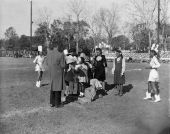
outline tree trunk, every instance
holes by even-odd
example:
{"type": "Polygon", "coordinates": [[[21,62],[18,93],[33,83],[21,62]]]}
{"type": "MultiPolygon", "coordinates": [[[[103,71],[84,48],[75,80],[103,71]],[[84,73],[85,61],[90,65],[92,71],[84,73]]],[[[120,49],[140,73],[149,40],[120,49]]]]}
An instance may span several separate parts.
{"type": "Polygon", "coordinates": [[[165,52],[166,49],[166,38],[164,34],[165,29],[165,25],[164,23],[162,30],[162,36],[163,42],[162,41],[163,44],[163,48],[165,52]]]}
{"type": "Polygon", "coordinates": [[[151,44],[152,46],[151,41],[151,32],[149,31],[148,35],[149,33],[149,51],[148,51],[150,54],[151,44]]]}
{"type": "Polygon", "coordinates": [[[78,31],[77,30],[78,34],[76,45],[76,51],[78,55],[79,49],[79,42],[78,44],[79,40],[80,32],[79,34],[80,30],[79,19],[79,15],[77,15],[77,19],[78,31]]]}

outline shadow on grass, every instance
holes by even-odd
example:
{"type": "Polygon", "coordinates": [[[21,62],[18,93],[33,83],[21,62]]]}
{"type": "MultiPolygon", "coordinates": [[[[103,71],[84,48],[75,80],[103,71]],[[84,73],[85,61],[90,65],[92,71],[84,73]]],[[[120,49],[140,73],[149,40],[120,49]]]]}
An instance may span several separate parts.
{"type": "Polygon", "coordinates": [[[69,104],[70,103],[78,100],[78,94],[71,94],[66,97],[66,102],[65,100],[64,105],[67,104],[69,104]]]}
{"type": "Polygon", "coordinates": [[[133,85],[131,84],[127,84],[129,85],[124,85],[123,88],[123,94],[125,94],[129,92],[133,89],[133,85]]]}
{"type": "MultiPolygon", "coordinates": [[[[133,85],[131,84],[127,84],[129,85],[124,85],[123,88],[123,94],[125,94],[129,92],[133,89],[133,85]]],[[[106,83],[105,88],[107,92],[111,90],[115,90],[116,85],[114,84],[110,84],[106,83]]]]}
{"type": "Polygon", "coordinates": [[[45,83],[41,85],[43,87],[49,85],[49,83],[45,83]]]}
{"type": "Polygon", "coordinates": [[[114,89],[115,85],[116,84],[110,84],[106,83],[105,86],[105,90],[108,91],[114,89]]]}

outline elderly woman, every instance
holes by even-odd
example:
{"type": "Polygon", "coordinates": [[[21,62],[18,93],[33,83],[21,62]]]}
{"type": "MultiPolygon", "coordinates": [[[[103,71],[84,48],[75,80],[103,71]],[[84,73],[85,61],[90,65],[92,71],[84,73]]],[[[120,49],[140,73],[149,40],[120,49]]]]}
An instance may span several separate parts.
{"type": "Polygon", "coordinates": [[[50,48],[47,53],[47,63],[49,68],[50,78],[50,85],[51,89],[50,100],[51,107],[55,107],[58,108],[64,106],[61,103],[61,91],[64,90],[65,86],[64,78],[64,74],[65,60],[64,53],[60,52],[59,50],[59,46],[55,46],[54,48],[53,46],[51,47],[50,48]]]}

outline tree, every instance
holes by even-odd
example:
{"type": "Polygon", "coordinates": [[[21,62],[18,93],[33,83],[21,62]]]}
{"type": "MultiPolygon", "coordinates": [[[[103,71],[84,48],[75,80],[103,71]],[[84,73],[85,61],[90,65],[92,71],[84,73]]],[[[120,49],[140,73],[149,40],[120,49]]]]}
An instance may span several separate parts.
{"type": "Polygon", "coordinates": [[[105,8],[100,8],[100,10],[98,12],[98,20],[103,29],[107,36],[108,43],[110,46],[111,42],[111,41],[113,37],[118,31],[117,21],[118,19],[118,13],[116,8],[114,4],[110,10],[105,8]]]}
{"type": "MultiPolygon", "coordinates": [[[[77,22],[73,21],[74,22],[67,21],[63,23],[63,33],[67,39],[68,41],[69,48],[75,47],[75,43],[77,42],[76,38],[77,34],[77,22]]],[[[82,40],[86,40],[88,38],[89,26],[87,22],[83,20],[82,19],[79,23],[79,38],[78,42],[79,44],[78,48],[81,48],[82,44],[82,40]]],[[[86,45],[85,43],[84,45],[86,45]]]]}
{"type": "Polygon", "coordinates": [[[96,14],[92,15],[93,16],[89,19],[88,23],[89,21],[88,25],[89,23],[89,30],[91,33],[93,41],[94,47],[93,45],[93,49],[95,46],[101,42],[102,36],[102,27],[101,23],[99,23],[98,19],[99,21],[99,16],[97,16],[97,14],[96,14]]]}
{"type": "Polygon", "coordinates": [[[163,46],[162,46],[164,50],[167,50],[167,46],[166,41],[167,43],[166,39],[167,41],[166,33],[165,35],[167,24],[168,24],[168,20],[170,17],[168,13],[168,6],[170,3],[170,1],[168,0],[162,0],[161,2],[161,6],[160,7],[161,11],[160,14],[161,12],[160,19],[161,17],[160,22],[161,27],[162,41],[161,42],[163,46]]]}
{"type": "Polygon", "coordinates": [[[5,40],[4,39],[0,39],[0,49],[3,48],[5,48],[5,40]]]}
{"type": "Polygon", "coordinates": [[[131,30],[132,38],[136,46],[136,50],[146,51],[144,52],[148,51],[149,43],[149,31],[152,37],[152,31],[151,33],[150,29],[146,29],[145,27],[143,28],[140,27],[144,24],[139,25],[139,24],[133,27],[132,28],[131,30]]]}
{"type": "Polygon", "coordinates": [[[76,50],[78,53],[78,48],[79,48],[78,44],[80,37],[80,18],[82,17],[83,13],[85,10],[86,1],[84,0],[70,0],[68,4],[68,6],[72,14],[73,13],[75,15],[77,22],[76,35],[77,33],[76,38],[77,41],[76,42],[76,50]]]}
{"type": "Polygon", "coordinates": [[[83,16],[84,11],[85,12],[86,5],[86,1],[84,0],[69,0],[68,7],[72,14],[74,14],[78,23],[80,20],[80,18],[84,17],[83,16]]]}
{"type": "Polygon", "coordinates": [[[72,22],[68,21],[65,21],[63,24],[63,30],[65,31],[63,31],[65,35],[66,39],[67,37],[68,43],[68,48],[70,49],[73,43],[74,39],[75,29],[72,22]]]}
{"type": "Polygon", "coordinates": [[[35,43],[37,39],[38,40],[39,40],[41,45],[44,45],[45,46],[49,44],[45,42],[48,40],[50,40],[51,33],[50,29],[51,19],[51,15],[52,13],[46,8],[44,8],[40,10],[39,18],[36,20],[36,25],[37,23],[38,27],[35,32],[35,36],[36,36],[34,39],[35,43]]]}
{"type": "Polygon", "coordinates": [[[41,42],[38,42],[42,45],[44,45],[46,40],[47,35],[49,35],[49,32],[47,31],[50,31],[49,26],[50,25],[46,22],[40,22],[42,23],[38,24],[38,27],[35,31],[35,36],[39,37],[39,41],[41,42]]]}
{"type": "Polygon", "coordinates": [[[18,37],[18,36],[15,29],[12,27],[8,27],[10,28],[6,29],[5,34],[5,38],[8,39],[14,38],[18,37]]]}
{"type": "Polygon", "coordinates": [[[28,50],[29,49],[31,44],[30,39],[30,37],[25,35],[21,35],[20,39],[19,40],[19,49],[23,50],[26,49],[28,50]]]}
{"type": "Polygon", "coordinates": [[[157,0],[131,0],[130,7],[132,8],[130,9],[131,15],[132,19],[133,17],[132,21],[136,23],[135,25],[140,24],[145,24],[146,29],[150,29],[149,30],[148,34],[149,38],[148,42],[150,47],[151,47],[151,40],[154,38],[150,35],[152,34],[151,31],[155,29],[155,23],[157,18],[156,15],[157,0]]]}
{"type": "Polygon", "coordinates": [[[63,31],[63,23],[59,20],[54,20],[52,24],[51,25],[51,34],[52,38],[51,39],[51,43],[53,46],[58,45],[61,50],[65,48],[67,43],[66,42],[67,40],[63,31]]]}
{"type": "Polygon", "coordinates": [[[120,36],[117,36],[113,38],[112,37],[111,45],[112,43],[112,48],[120,48],[126,50],[130,48],[129,44],[129,40],[126,36],[122,35],[118,35],[120,36]]]}
{"type": "Polygon", "coordinates": [[[19,38],[17,34],[15,29],[13,27],[9,27],[6,31],[5,34],[6,44],[5,42],[6,46],[6,49],[9,50],[9,49],[12,50],[16,48],[17,48],[19,38]]]}

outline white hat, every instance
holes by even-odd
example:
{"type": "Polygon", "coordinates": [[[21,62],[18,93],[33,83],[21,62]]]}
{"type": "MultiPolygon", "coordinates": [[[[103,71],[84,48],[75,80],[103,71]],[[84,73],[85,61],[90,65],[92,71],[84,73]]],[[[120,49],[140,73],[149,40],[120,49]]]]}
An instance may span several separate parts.
{"type": "Polygon", "coordinates": [[[76,59],[72,56],[70,55],[66,57],[66,63],[68,64],[76,62],[76,59]]]}
{"type": "Polygon", "coordinates": [[[159,45],[157,44],[152,44],[151,50],[155,50],[153,51],[158,52],[158,49],[159,45]]]}
{"type": "Polygon", "coordinates": [[[38,46],[38,51],[41,52],[42,52],[42,46],[38,46]]]}
{"type": "Polygon", "coordinates": [[[66,55],[68,54],[68,50],[66,49],[63,51],[65,56],[66,55]]]}

